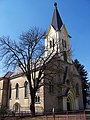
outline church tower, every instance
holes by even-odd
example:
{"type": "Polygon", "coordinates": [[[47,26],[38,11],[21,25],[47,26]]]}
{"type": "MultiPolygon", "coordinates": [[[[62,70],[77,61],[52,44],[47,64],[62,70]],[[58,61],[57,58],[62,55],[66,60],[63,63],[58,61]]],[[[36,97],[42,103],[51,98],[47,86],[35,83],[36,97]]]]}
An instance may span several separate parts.
{"type": "Polygon", "coordinates": [[[54,10],[52,20],[50,26],[48,30],[48,32],[46,36],[45,43],[45,50],[46,50],[45,54],[46,58],[49,54],[50,56],[50,53],[53,53],[53,55],[57,53],[58,53],[58,54],[61,58],[61,60],[63,60],[67,62],[72,63],[71,53],[70,46],[70,36],[67,31],[65,25],[63,23],[57,8],[57,3],[55,3],[54,6],[54,10]]]}

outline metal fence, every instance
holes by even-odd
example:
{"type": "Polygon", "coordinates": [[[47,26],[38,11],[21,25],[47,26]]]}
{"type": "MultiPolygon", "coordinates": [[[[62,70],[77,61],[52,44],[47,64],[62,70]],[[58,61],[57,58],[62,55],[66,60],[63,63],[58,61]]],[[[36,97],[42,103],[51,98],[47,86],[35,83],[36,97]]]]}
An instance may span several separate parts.
{"type": "Polygon", "coordinates": [[[14,115],[6,116],[0,116],[0,120],[86,120],[86,115],[84,110],[83,112],[73,113],[75,112],[71,113],[72,112],[61,113],[49,114],[49,113],[45,115],[46,114],[43,115],[39,114],[33,117],[32,118],[31,114],[27,113],[18,113],[14,115]]]}

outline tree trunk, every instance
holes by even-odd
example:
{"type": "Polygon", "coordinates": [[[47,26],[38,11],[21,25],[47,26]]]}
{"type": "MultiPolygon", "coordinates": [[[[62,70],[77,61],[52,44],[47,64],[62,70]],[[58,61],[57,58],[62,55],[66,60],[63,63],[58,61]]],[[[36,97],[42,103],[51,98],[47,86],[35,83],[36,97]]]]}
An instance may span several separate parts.
{"type": "Polygon", "coordinates": [[[30,74],[26,74],[29,84],[30,96],[31,100],[30,107],[31,113],[34,117],[35,113],[35,89],[34,89],[31,81],[31,77],[30,74]]]}
{"type": "Polygon", "coordinates": [[[30,107],[31,113],[34,117],[35,113],[35,93],[33,89],[33,92],[30,93],[31,99],[30,107]]]}

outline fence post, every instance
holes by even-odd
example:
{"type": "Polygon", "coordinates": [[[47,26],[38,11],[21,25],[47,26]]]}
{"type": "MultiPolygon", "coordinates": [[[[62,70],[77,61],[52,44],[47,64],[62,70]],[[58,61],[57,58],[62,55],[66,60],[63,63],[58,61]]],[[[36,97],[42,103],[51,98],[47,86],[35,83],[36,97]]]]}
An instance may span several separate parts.
{"type": "Polygon", "coordinates": [[[54,120],[55,120],[55,109],[53,107],[52,111],[54,120]]]}
{"type": "Polygon", "coordinates": [[[84,109],[84,120],[86,120],[86,114],[84,109]]]}
{"type": "Polygon", "coordinates": [[[68,120],[68,110],[66,113],[66,120],[68,120]]]}

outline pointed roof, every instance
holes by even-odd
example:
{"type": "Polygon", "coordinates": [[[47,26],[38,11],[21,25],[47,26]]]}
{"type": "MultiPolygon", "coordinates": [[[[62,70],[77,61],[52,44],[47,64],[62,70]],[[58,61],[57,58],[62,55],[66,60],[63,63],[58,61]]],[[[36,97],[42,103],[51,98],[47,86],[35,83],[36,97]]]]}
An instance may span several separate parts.
{"type": "Polygon", "coordinates": [[[55,30],[60,30],[60,29],[63,24],[62,20],[58,11],[57,7],[57,3],[55,1],[54,6],[54,10],[51,24],[55,30]]]}

